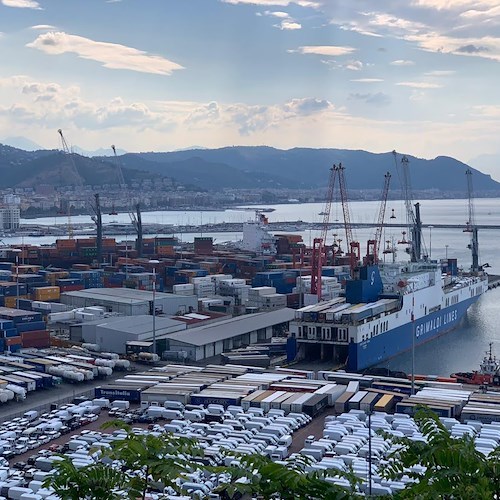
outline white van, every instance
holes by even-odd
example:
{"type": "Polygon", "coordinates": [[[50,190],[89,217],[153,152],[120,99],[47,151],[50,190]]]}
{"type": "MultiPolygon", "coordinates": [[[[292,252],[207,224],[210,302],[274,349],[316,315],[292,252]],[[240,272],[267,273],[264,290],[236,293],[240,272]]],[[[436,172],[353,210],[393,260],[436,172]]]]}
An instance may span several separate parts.
{"type": "Polygon", "coordinates": [[[23,414],[23,417],[30,421],[30,422],[36,420],[38,417],[38,412],[35,410],[31,410],[26,412],[23,414]]]}

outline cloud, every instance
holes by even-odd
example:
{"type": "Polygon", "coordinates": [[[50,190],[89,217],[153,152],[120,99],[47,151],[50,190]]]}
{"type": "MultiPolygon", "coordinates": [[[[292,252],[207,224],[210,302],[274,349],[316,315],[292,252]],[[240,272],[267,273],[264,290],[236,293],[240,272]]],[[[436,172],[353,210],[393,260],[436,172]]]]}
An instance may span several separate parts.
{"type": "Polygon", "coordinates": [[[41,30],[39,31],[46,30],[54,30],[56,29],[54,26],[46,24],[42,24],[40,25],[35,25],[30,27],[31,30],[41,30]]]}
{"type": "Polygon", "coordinates": [[[281,18],[285,19],[290,17],[288,13],[281,11],[265,11],[264,14],[269,16],[281,18]]]}
{"type": "Polygon", "coordinates": [[[500,118],[500,105],[482,105],[480,106],[474,106],[473,109],[473,113],[478,116],[482,117],[491,118],[500,118]]]}
{"type": "Polygon", "coordinates": [[[410,60],[395,60],[391,62],[390,61],[390,65],[397,66],[410,66],[415,65],[415,62],[410,60]]]}
{"type": "Polygon", "coordinates": [[[486,51],[490,50],[486,47],[477,46],[472,44],[468,44],[463,46],[456,49],[456,52],[462,53],[475,54],[484,52],[488,52],[486,51]]]}
{"type": "Polygon", "coordinates": [[[236,5],[241,4],[246,5],[269,6],[275,6],[286,7],[290,5],[295,4],[302,7],[306,7],[317,8],[321,7],[321,2],[317,1],[301,0],[219,0],[223,3],[226,3],[236,5]]]}
{"type": "Polygon", "coordinates": [[[190,112],[186,119],[186,123],[194,123],[202,121],[207,122],[211,122],[218,119],[220,116],[220,109],[218,103],[213,101],[205,105],[197,107],[190,112]]]}
{"type": "Polygon", "coordinates": [[[382,82],[385,80],[378,78],[359,78],[357,79],[353,79],[349,80],[352,82],[363,83],[377,83],[382,82]]]}
{"type": "Polygon", "coordinates": [[[306,116],[322,111],[333,109],[333,105],[330,101],[322,99],[310,98],[305,98],[301,99],[294,99],[284,104],[283,109],[287,114],[291,114],[295,116],[306,116]]]}
{"type": "Polygon", "coordinates": [[[268,16],[275,17],[281,20],[280,24],[273,25],[282,30],[297,30],[302,28],[302,25],[292,18],[288,13],[281,11],[265,11],[263,14],[268,16]]]}
{"type": "Polygon", "coordinates": [[[281,30],[298,30],[302,28],[301,24],[294,21],[288,20],[283,20],[279,26],[281,30]]]}
{"type": "Polygon", "coordinates": [[[356,60],[349,60],[344,66],[344,68],[353,71],[359,71],[363,69],[363,62],[356,60]]]}
{"type": "Polygon", "coordinates": [[[439,84],[427,82],[400,82],[396,83],[397,86],[401,86],[413,88],[418,89],[432,89],[441,88],[444,86],[439,84]]]}
{"type": "Polygon", "coordinates": [[[428,72],[424,73],[424,76],[437,77],[444,77],[453,75],[457,72],[453,70],[435,70],[428,72]]]}
{"type": "Polygon", "coordinates": [[[334,57],[339,56],[347,55],[357,50],[356,48],[345,46],[346,47],[338,46],[303,46],[299,47],[298,51],[303,54],[310,54],[328,56],[334,57]]]}
{"type": "Polygon", "coordinates": [[[421,49],[431,52],[436,52],[444,54],[451,54],[474,57],[481,57],[491,59],[496,61],[500,61],[500,37],[495,37],[485,36],[480,38],[470,37],[465,37],[461,38],[444,35],[440,35],[434,32],[420,35],[410,35],[407,40],[417,43],[421,49]]]}
{"type": "Polygon", "coordinates": [[[40,35],[32,42],[27,44],[27,47],[33,48],[52,55],[58,55],[66,53],[75,53],[81,58],[100,62],[104,67],[112,69],[121,69],[163,75],[170,75],[173,71],[185,68],[176,63],[157,55],[153,55],[137,49],[118,44],[96,41],[86,38],[61,32],[49,32],[40,35]]]}
{"type": "Polygon", "coordinates": [[[8,7],[19,8],[26,8],[38,10],[42,10],[38,2],[33,0],[1,0],[2,4],[8,7]]]}
{"type": "Polygon", "coordinates": [[[349,99],[362,101],[368,104],[378,106],[388,106],[391,102],[391,97],[387,94],[380,92],[376,93],[352,93],[349,95],[349,99]]]}

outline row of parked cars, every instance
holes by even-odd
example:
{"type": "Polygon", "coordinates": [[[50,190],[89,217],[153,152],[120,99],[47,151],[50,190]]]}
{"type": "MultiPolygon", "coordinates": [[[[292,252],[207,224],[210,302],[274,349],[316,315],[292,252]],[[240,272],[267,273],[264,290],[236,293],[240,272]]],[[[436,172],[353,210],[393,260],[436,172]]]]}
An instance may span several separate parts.
{"type": "Polygon", "coordinates": [[[0,424],[0,457],[7,460],[45,445],[56,439],[89,423],[97,420],[99,413],[104,406],[89,401],[78,404],[67,404],[51,411],[39,414],[34,410],[28,411],[22,416],[0,424]]]}
{"type": "MultiPolygon", "coordinates": [[[[206,407],[195,405],[183,406],[176,402],[167,402],[163,405],[151,405],[135,410],[119,403],[115,407],[113,402],[108,411],[116,418],[127,415],[131,418],[151,418],[147,426],[132,426],[132,432],[139,434],[152,434],[158,436],[166,432],[195,439],[204,451],[204,456],[195,458],[201,466],[190,474],[178,479],[178,486],[187,498],[219,498],[213,491],[217,486],[229,480],[228,473],[207,472],[205,465],[238,465],[238,454],[265,454],[276,460],[283,460],[288,454],[294,432],[310,422],[312,418],[303,413],[290,413],[286,415],[283,410],[273,409],[266,413],[261,408],[251,408],[246,411],[240,406],[232,406],[210,405],[206,407]]],[[[3,491],[9,491],[8,498],[31,498],[52,500],[54,496],[51,490],[42,487],[43,482],[52,472],[55,463],[65,455],[78,468],[100,461],[123,470],[123,464],[107,457],[105,452],[115,440],[125,439],[127,435],[124,430],[118,429],[111,432],[84,430],[71,436],[67,443],[39,451],[9,470],[9,475],[5,473],[6,468],[0,467],[0,498],[3,491]]],[[[179,494],[169,488],[161,488],[156,492],[164,498],[179,498],[179,494]]],[[[87,402],[61,409],[71,414],[80,412],[75,407],[81,408],[90,407],[92,402],[87,402]]],[[[52,419],[56,414],[48,414],[43,418],[52,419]]]]}

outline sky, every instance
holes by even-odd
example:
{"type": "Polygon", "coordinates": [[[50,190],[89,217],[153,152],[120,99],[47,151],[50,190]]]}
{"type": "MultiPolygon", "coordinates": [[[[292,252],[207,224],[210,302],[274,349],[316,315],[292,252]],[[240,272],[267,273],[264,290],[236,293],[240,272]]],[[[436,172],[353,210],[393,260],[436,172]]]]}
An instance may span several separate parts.
{"type": "Polygon", "coordinates": [[[0,0],[0,142],[9,137],[24,137],[48,149],[60,148],[59,128],[69,144],[87,150],[110,149],[111,144],[125,151],[169,151],[196,146],[210,148],[238,145],[266,145],[284,149],[299,147],[360,149],[378,153],[394,150],[426,159],[447,154],[500,179],[500,5],[498,0],[37,0],[0,0]]]}

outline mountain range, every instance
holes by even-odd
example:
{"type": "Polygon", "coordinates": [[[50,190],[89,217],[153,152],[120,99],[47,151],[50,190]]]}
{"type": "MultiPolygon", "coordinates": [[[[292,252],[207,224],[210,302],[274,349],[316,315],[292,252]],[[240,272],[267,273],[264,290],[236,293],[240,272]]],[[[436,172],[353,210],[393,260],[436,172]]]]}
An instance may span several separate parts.
{"type": "MultiPolygon", "coordinates": [[[[189,185],[208,191],[227,188],[238,189],[324,189],[328,184],[329,170],[332,165],[341,163],[345,168],[346,183],[349,190],[380,191],[387,170],[392,174],[392,189],[400,190],[402,172],[400,165],[402,155],[395,155],[391,152],[377,154],[359,150],[298,148],[283,150],[265,146],[251,147],[236,146],[217,149],[194,149],[171,152],[126,153],[119,156],[126,182],[159,176],[171,178],[178,184],[189,185]]],[[[117,170],[115,158],[104,156],[90,158],[76,154],[68,155],[58,151],[50,150],[27,151],[0,144],[0,187],[33,186],[41,183],[54,185],[117,184],[117,170]]],[[[465,173],[469,166],[451,157],[442,156],[429,160],[408,156],[412,189],[416,191],[433,191],[435,196],[467,192],[465,173]]],[[[477,195],[494,196],[500,194],[500,183],[478,170],[472,168],[474,191],[477,195]]]]}

